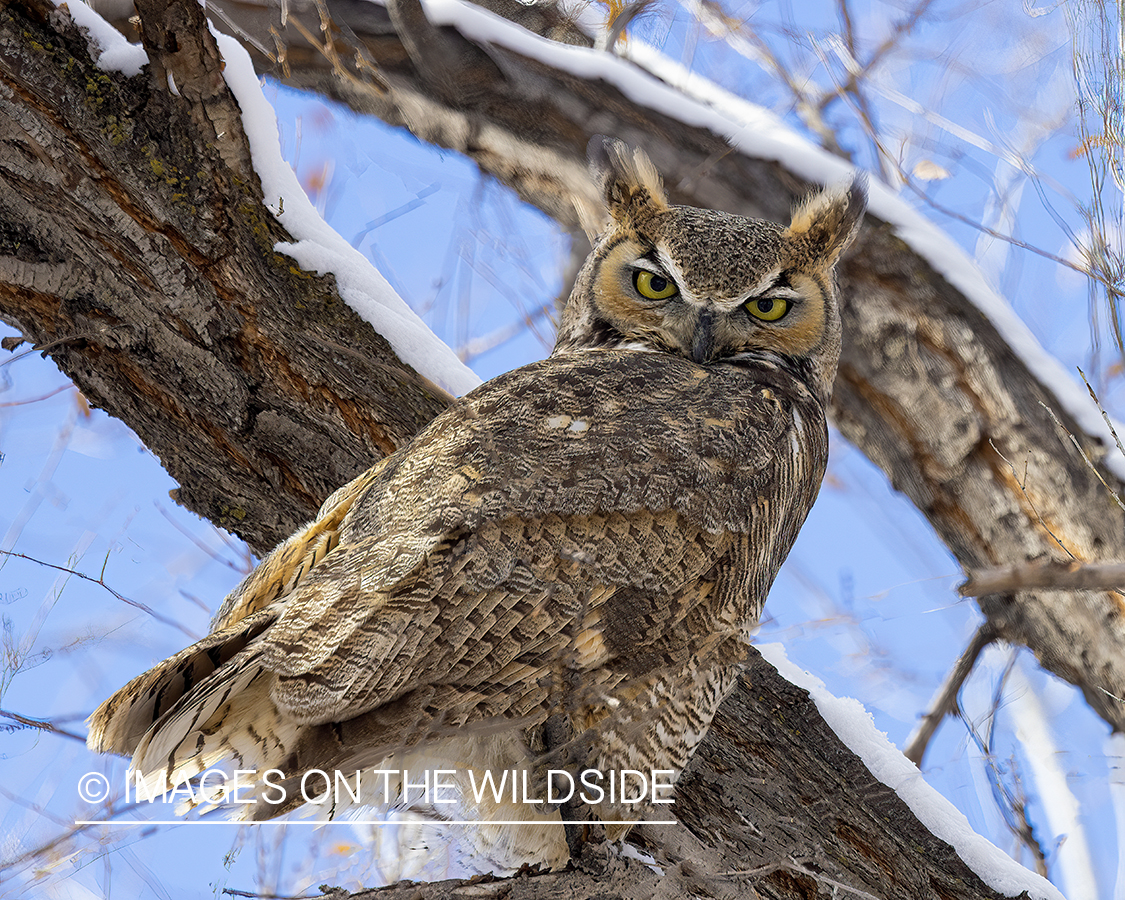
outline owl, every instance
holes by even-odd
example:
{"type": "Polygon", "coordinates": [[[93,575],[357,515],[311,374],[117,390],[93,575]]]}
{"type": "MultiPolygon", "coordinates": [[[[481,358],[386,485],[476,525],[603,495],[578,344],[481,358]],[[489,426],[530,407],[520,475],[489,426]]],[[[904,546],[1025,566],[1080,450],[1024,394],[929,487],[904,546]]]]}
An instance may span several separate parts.
{"type": "MultiPolygon", "coordinates": [[[[611,220],[577,278],[549,358],[497,377],[463,397],[405,446],[330,496],[314,521],[278,546],[223,603],[209,636],[136,678],[101,705],[89,719],[89,748],[132,756],[131,768],[151,792],[203,783],[214,766],[248,772],[233,808],[248,821],[267,819],[306,804],[325,820],[366,805],[412,808],[438,820],[455,821],[483,869],[562,866],[571,853],[561,815],[582,805],[617,840],[640,818],[675,814],[670,792],[736,678],[768,591],[818,492],[827,462],[826,408],[842,341],[833,268],[858,227],[867,200],[864,182],[817,194],[796,209],[788,226],[669,203],[657,171],[642,151],[596,138],[590,162],[611,220]]],[[[230,795],[191,796],[191,803],[231,801],[230,795]]]]}

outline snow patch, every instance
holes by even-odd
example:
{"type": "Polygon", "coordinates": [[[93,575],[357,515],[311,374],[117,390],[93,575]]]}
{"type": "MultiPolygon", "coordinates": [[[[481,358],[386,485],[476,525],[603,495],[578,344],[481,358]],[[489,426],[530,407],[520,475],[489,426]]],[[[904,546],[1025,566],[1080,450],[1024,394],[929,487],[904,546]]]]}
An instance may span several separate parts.
{"type": "Polygon", "coordinates": [[[304,269],[335,276],[342,298],[389,342],[397,355],[421,374],[457,394],[466,393],[481,381],[423,322],[395,292],[371,263],[323,220],[302,189],[294,172],[281,156],[276,117],[264,95],[246,50],[232,37],[215,34],[225,64],[224,75],[241,108],[244,128],[250,141],[253,164],[261,180],[265,202],[297,242],[279,242],[274,249],[292,257],[304,269]]]}
{"type": "Polygon", "coordinates": [[[988,886],[1007,896],[1017,896],[1025,891],[1034,900],[1065,900],[1063,894],[1050,882],[1019,864],[999,848],[973,830],[966,817],[947,799],[927,783],[919,770],[876,727],[870,713],[853,698],[838,698],[831,694],[820,679],[790,662],[781,643],[755,645],[760,653],[786,680],[808,691],[823,718],[849,749],[857,755],[878,780],[896,792],[928,830],[954,848],[958,855],[988,886]]]}
{"type": "Polygon", "coordinates": [[[421,374],[459,395],[480,384],[480,380],[425,324],[394,291],[372,264],[323,220],[302,189],[294,172],[281,156],[276,117],[264,95],[246,50],[232,37],[215,34],[225,63],[224,75],[241,108],[244,128],[250,141],[253,164],[261,180],[265,202],[297,242],[279,242],[274,249],[292,257],[303,269],[335,275],[342,298],[389,342],[398,356],[421,374]]]}
{"type": "MultiPolygon", "coordinates": [[[[138,75],[149,60],[141,44],[132,44],[117,30],[82,0],[67,0],[66,5],[74,22],[87,32],[90,52],[98,67],[106,71],[119,72],[127,77],[138,75]]],[[[64,5],[62,0],[55,5],[64,5]]]]}

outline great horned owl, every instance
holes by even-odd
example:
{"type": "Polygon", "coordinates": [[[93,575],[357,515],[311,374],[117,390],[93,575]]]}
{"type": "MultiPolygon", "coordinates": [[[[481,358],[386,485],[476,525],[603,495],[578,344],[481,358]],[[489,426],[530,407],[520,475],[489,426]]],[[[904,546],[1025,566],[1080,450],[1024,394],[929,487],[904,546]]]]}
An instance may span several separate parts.
{"type": "MultiPolygon", "coordinates": [[[[841,344],[833,266],[857,229],[867,198],[862,182],[815,196],[796,210],[789,226],[669,204],[656,170],[642,152],[608,141],[591,145],[592,164],[612,220],[577,278],[551,357],[495,378],[462,398],[406,446],[330,496],[313,522],[277,547],[224,602],[209,636],[135,679],[105,702],[90,718],[89,747],[128,755],[153,790],[181,785],[218,763],[274,774],[272,791],[259,781],[238,810],[248,820],[269,818],[299,805],[304,772],[402,772],[416,786],[437,769],[457,805],[429,804],[433,816],[482,822],[463,831],[488,868],[563,864],[569,855],[557,806],[478,789],[486,774],[520,773],[538,801],[552,760],[566,759],[581,773],[680,773],[704,735],[721,700],[732,686],[770,586],[818,492],[828,457],[825,412],[841,344]]],[[[593,813],[603,821],[632,822],[656,808],[604,792],[593,813]]],[[[384,777],[373,796],[369,777],[361,802],[400,803],[402,782],[384,777]]],[[[629,830],[620,824],[606,828],[611,839],[629,830]]]]}

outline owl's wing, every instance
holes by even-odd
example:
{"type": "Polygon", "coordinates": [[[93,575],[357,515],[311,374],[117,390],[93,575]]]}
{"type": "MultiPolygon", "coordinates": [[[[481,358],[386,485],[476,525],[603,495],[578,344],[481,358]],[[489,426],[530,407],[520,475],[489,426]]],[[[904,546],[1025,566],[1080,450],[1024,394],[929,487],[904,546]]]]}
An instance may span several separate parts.
{"type": "Polygon", "coordinates": [[[378,476],[386,460],[384,459],[336,491],[325,500],[313,521],[279,544],[239,585],[226,599],[212,622],[211,633],[229,628],[248,616],[268,607],[277,600],[293,593],[297,586],[339,543],[341,527],[357,498],[362,495],[378,476]]]}
{"type": "MultiPolygon", "coordinates": [[[[654,640],[717,590],[745,592],[746,619],[756,618],[757,586],[768,585],[803,519],[825,464],[803,452],[795,428],[825,428],[816,403],[792,378],[751,377],[732,366],[701,368],[662,354],[604,350],[556,357],[499,377],[463,399],[402,450],[339,492],[323,517],[281,546],[224,608],[207,654],[259,614],[272,622],[224,665],[191,686],[175,672],[175,657],[145,676],[147,691],[179,698],[155,719],[143,705],[135,717],[112,698],[92,717],[91,732],[127,734],[132,740],[100,741],[103,748],[131,752],[139,723],[151,722],[133,757],[139,771],[164,768],[171,784],[229,753],[267,768],[291,757],[295,743],[333,738],[317,725],[362,719],[362,738],[376,743],[378,732],[405,728],[544,715],[555,682],[619,656],[641,659],[654,640]],[[771,571],[729,575],[750,540],[780,544],[771,571]],[[115,713],[134,724],[115,729],[115,713]]],[[[770,546],[756,555],[770,560],[770,546]]]]}
{"type": "Polygon", "coordinates": [[[638,655],[703,599],[748,535],[784,547],[771,572],[743,573],[747,620],[757,619],[753,589],[770,583],[819,485],[826,459],[811,459],[797,428],[825,429],[819,407],[794,416],[796,407],[817,402],[792,379],[779,374],[774,385],[730,367],[703,368],[659,354],[632,351],[594,352],[552,358],[491,381],[442,416],[407,449],[389,460],[345,519],[338,547],[306,579],[261,643],[262,664],[277,676],[272,698],[289,715],[308,723],[346,720],[389,702],[419,684],[503,687],[504,715],[533,707],[538,688],[517,697],[513,685],[534,683],[553,668],[589,669],[623,653],[638,655]]]}

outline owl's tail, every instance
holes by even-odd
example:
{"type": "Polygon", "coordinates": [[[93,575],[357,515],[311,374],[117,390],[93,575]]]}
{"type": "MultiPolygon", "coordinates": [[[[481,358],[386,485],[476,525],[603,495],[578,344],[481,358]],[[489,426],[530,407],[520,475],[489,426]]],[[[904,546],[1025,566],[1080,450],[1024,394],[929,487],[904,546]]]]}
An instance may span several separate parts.
{"type": "Polygon", "coordinates": [[[177,705],[221,667],[227,666],[234,657],[241,653],[276,620],[276,611],[267,610],[242,620],[233,626],[213,633],[134,679],[101,704],[88,719],[87,747],[96,752],[112,752],[127,756],[132,756],[147,733],[177,705]]]}
{"type": "Polygon", "coordinates": [[[269,694],[270,677],[261,664],[256,639],[276,620],[277,610],[265,610],[210,635],[138,677],[110,697],[90,716],[87,744],[94,751],[132,756],[132,777],[149,798],[181,787],[199,774],[220,763],[234,762],[241,769],[265,770],[282,766],[302,733],[302,724],[281,716],[269,694]]]}
{"type": "MultiPolygon", "coordinates": [[[[303,722],[279,708],[271,693],[276,677],[262,662],[262,636],[277,619],[278,607],[270,607],[210,635],[130,682],[107,700],[90,716],[87,743],[92,750],[132,756],[130,783],[141,800],[171,793],[178,798],[189,796],[188,806],[234,804],[236,817],[259,821],[286,813],[307,802],[305,774],[311,770],[351,770],[381,765],[380,761],[425,741],[460,734],[468,718],[480,718],[489,705],[486,697],[454,687],[420,687],[346,722],[319,724],[303,722]],[[258,774],[243,778],[237,797],[220,797],[215,790],[225,783],[206,777],[200,782],[192,780],[211,769],[252,771],[258,774]],[[444,710],[462,708],[479,712],[450,719],[444,710]]],[[[507,721],[494,714],[507,731],[524,723],[507,721]]],[[[319,783],[314,779],[309,790],[315,793],[319,783]]],[[[481,735],[489,729],[476,723],[481,735]]]]}

